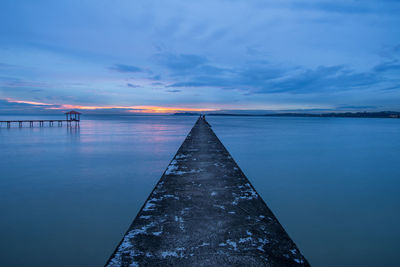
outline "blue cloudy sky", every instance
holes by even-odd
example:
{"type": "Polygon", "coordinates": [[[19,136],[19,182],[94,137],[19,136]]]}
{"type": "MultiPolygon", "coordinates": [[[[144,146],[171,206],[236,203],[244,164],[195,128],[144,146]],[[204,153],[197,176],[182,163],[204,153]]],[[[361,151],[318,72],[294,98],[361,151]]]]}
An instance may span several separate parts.
{"type": "Polygon", "coordinates": [[[202,1],[142,0],[1,0],[0,5],[0,113],[78,108],[91,110],[148,111],[214,109],[221,110],[337,110],[400,110],[400,0],[334,0],[283,0],[279,1],[259,0],[206,0],[202,1]]]}

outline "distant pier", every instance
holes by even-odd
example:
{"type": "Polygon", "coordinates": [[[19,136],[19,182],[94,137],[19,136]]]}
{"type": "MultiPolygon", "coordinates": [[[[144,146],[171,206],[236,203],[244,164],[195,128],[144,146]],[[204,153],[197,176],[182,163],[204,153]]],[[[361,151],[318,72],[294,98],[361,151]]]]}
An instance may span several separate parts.
{"type": "Polygon", "coordinates": [[[17,127],[21,128],[25,125],[29,125],[29,127],[39,126],[40,127],[44,127],[47,123],[47,126],[52,127],[54,126],[54,122],[55,124],[56,122],[58,127],[62,127],[64,122],[67,126],[71,127],[72,125],[77,126],[79,126],[80,118],[81,113],[75,111],[71,111],[66,113],[65,112],[66,118],[65,120],[8,120],[0,121],[0,128],[4,122],[5,123],[7,128],[11,128],[14,125],[19,126],[17,127]]]}
{"type": "Polygon", "coordinates": [[[136,217],[114,252],[109,259],[105,266],[309,266],[307,261],[225,148],[204,118],[200,117],[197,121],[136,217]]]}

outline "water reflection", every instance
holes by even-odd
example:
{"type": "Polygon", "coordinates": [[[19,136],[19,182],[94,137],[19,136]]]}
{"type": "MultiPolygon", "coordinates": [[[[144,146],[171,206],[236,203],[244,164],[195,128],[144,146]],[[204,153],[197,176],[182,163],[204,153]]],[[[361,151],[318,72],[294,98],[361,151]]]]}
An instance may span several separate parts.
{"type": "MultiPolygon", "coordinates": [[[[198,117],[126,116],[90,117],[85,115],[79,127],[14,128],[0,130],[0,213],[4,219],[0,220],[0,266],[96,266],[103,265],[118,243],[139,209],[198,117]],[[24,250],[24,257],[20,257],[20,250],[24,250]]],[[[400,231],[397,226],[400,222],[400,188],[399,184],[400,170],[400,129],[399,120],[291,118],[265,118],[209,117],[213,128],[267,203],[312,264],[324,266],[393,266],[397,264],[396,252],[400,231]]]]}
{"type": "Polygon", "coordinates": [[[400,210],[400,156],[400,119],[306,118],[274,118],[252,117],[248,118],[226,117],[209,117],[214,130],[293,239],[313,266],[397,266],[396,254],[400,232],[397,226],[400,222],[400,214],[394,210],[400,210]]]}
{"type": "Polygon", "coordinates": [[[0,259],[0,266],[102,266],[120,240],[127,227],[163,172],[196,119],[192,117],[130,116],[89,117],[85,115],[79,127],[48,127],[5,131],[1,130],[0,147],[0,168],[3,172],[0,176],[0,211],[4,220],[0,220],[0,249],[3,253],[0,259]],[[21,249],[24,249],[24,258],[19,256],[21,249]]]}
{"type": "Polygon", "coordinates": [[[74,124],[76,125],[73,125],[66,127],[68,136],[69,136],[71,141],[75,141],[76,142],[80,140],[80,125],[78,124],[74,124]]]}

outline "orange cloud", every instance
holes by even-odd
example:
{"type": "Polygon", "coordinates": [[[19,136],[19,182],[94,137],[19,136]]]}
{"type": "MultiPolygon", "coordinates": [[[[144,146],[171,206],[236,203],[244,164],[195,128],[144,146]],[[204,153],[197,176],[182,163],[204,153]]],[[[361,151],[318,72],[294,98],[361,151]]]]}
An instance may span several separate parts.
{"type": "Polygon", "coordinates": [[[64,104],[57,107],[51,107],[45,109],[69,109],[90,110],[113,109],[120,109],[128,111],[133,113],[137,112],[142,113],[164,113],[185,112],[195,112],[210,111],[214,111],[217,109],[203,108],[197,108],[175,107],[152,106],[140,106],[142,105],[134,106],[88,106],[72,105],[64,104]]]}
{"type": "Polygon", "coordinates": [[[42,103],[40,102],[28,101],[16,100],[8,98],[3,99],[10,103],[19,103],[24,104],[37,105],[48,106],[52,106],[53,104],[42,103]]]}
{"type": "Polygon", "coordinates": [[[16,100],[8,98],[5,98],[6,101],[12,103],[18,103],[34,105],[49,106],[44,109],[53,110],[69,110],[73,109],[82,110],[96,110],[115,109],[119,109],[124,110],[128,112],[135,113],[165,113],[186,112],[197,112],[210,111],[214,111],[217,109],[205,108],[197,108],[175,107],[151,106],[142,105],[134,106],[84,106],[80,105],[60,104],[53,104],[37,102],[20,100],[16,100]]]}
{"type": "MultiPolygon", "coordinates": [[[[216,109],[195,108],[173,107],[169,107],[151,106],[136,106],[135,109],[140,109],[142,113],[143,112],[160,113],[185,112],[194,112],[211,111],[215,111],[216,109]]],[[[137,110],[130,110],[130,112],[137,112],[137,110]]]]}

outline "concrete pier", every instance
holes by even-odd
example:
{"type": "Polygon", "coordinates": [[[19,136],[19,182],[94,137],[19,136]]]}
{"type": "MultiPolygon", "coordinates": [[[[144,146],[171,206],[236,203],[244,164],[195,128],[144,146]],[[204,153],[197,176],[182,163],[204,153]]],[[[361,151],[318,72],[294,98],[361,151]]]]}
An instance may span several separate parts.
{"type": "Polygon", "coordinates": [[[310,266],[306,260],[262,199],[204,119],[199,119],[188,135],[156,186],[146,201],[118,246],[105,266],[310,266]]]}

